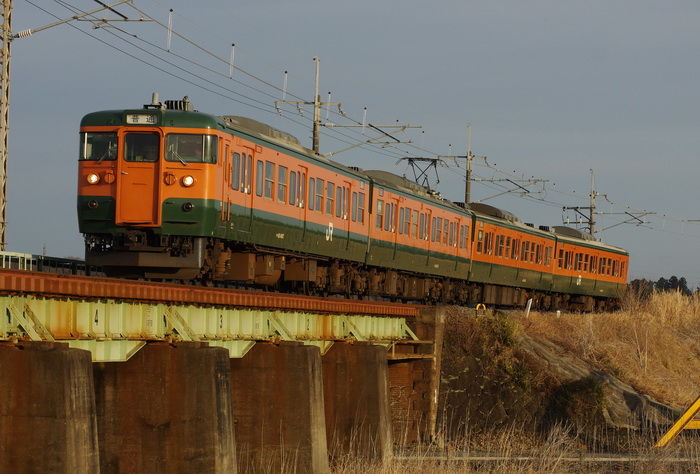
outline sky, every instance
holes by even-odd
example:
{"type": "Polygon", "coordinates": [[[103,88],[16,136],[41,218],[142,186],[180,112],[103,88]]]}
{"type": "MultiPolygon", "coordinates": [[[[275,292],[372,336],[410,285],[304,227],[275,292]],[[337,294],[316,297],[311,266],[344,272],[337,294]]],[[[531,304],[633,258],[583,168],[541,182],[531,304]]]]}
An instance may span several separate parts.
{"type": "MultiPolygon", "coordinates": [[[[343,164],[413,176],[402,157],[464,155],[467,147],[467,123],[471,124],[473,153],[487,157],[488,166],[477,160],[474,169],[477,180],[539,179],[547,182],[526,186],[530,193],[501,192],[517,189],[507,181],[473,183],[471,199],[500,207],[535,225],[559,225],[576,217],[561,210],[565,206],[588,206],[590,169],[594,169],[599,214],[597,238],[630,251],[630,278],[686,277],[692,286],[700,285],[700,233],[697,178],[700,171],[700,27],[700,3],[694,1],[602,0],[482,0],[394,1],[276,0],[238,1],[134,0],[137,11],[127,4],[115,9],[133,20],[146,15],[160,22],[123,22],[95,28],[93,22],[75,21],[12,41],[7,229],[7,250],[62,256],[83,257],[83,240],[77,229],[76,184],[79,122],[83,115],[97,110],[141,107],[157,91],[163,100],[189,96],[200,111],[221,115],[244,115],[287,131],[311,147],[311,110],[306,108],[302,117],[293,106],[282,106],[282,115],[275,112],[274,100],[281,100],[285,69],[287,73],[287,100],[312,100],[314,88],[314,56],[319,57],[321,99],[340,103],[353,122],[329,110],[327,121],[339,124],[361,123],[367,106],[367,121],[375,125],[409,124],[422,127],[391,133],[405,144],[364,145],[331,157],[343,164]],[[616,225],[630,215],[648,211],[642,226],[616,225]],[[173,31],[168,53],[168,9],[173,9],[173,31]],[[236,44],[232,79],[228,67],[232,43],[236,44]]],[[[62,18],[99,7],[93,0],[14,0],[13,32],[46,25],[62,18]]],[[[462,201],[464,194],[464,161],[445,160],[432,184],[447,199],[462,201]]],[[[330,153],[377,136],[360,128],[323,128],[320,152],[330,153]]],[[[98,18],[120,18],[113,13],[99,13],[98,18]]]]}

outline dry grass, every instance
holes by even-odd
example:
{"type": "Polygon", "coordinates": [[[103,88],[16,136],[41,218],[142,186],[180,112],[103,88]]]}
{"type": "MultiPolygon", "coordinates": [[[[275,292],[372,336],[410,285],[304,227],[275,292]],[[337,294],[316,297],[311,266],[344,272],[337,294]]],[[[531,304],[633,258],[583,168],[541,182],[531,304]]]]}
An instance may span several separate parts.
{"type": "Polygon", "coordinates": [[[529,318],[520,317],[523,328],[530,335],[547,339],[558,344],[597,367],[612,374],[641,391],[664,403],[678,407],[689,406],[700,394],[700,306],[700,297],[696,295],[688,297],[677,293],[652,294],[650,299],[643,301],[633,296],[627,298],[621,311],[613,313],[581,314],[563,314],[558,318],[552,313],[531,313],[529,318]]]}
{"type": "Polygon", "coordinates": [[[700,472],[700,454],[696,440],[684,438],[675,442],[673,447],[660,450],[651,447],[647,437],[630,435],[626,443],[630,448],[629,452],[619,455],[585,452],[577,445],[574,431],[564,426],[555,426],[542,439],[534,439],[531,432],[524,432],[515,427],[467,437],[460,443],[440,447],[434,446],[422,447],[395,453],[395,457],[386,463],[372,462],[356,458],[349,458],[333,467],[332,472],[339,474],[400,474],[443,473],[448,474],[481,472],[496,473],[600,473],[623,472],[646,473],[700,472]],[[475,445],[489,449],[474,449],[475,445]]]}
{"type": "MultiPolygon", "coordinates": [[[[613,374],[639,391],[669,405],[685,408],[700,395],[700,299],[698,295],[687,297],[677,293],[653,294],[647,301],[628,296],[621,311],[601,314],[556,314],[531,313],[528,319],[515,313],[518,328],[531,336],[549,340],[604,371],[613,374]]],[[[679,436],[667,448],[657,449],[652,446],[662,433],[621,430],[602,431],[593,435],[600,438],[596,446],[626,446],[623,455],[630,458],[608,463],[599,459],[611,454],[596,452],[579,438],[575,429],[557,425],[545,433],[536,434],[527,427],[505,427],[489,432],[463,433],[460,441],[452,441],[436,446],[424,446],[397,453],[395,458],[384,464],[349,458],[333,467],[333,472],[340,474],[383,474],[505,472],[521,473],[628,472],[642,473],[673,472],[700,472],[700,442],[697,436],[679,436]]]]}

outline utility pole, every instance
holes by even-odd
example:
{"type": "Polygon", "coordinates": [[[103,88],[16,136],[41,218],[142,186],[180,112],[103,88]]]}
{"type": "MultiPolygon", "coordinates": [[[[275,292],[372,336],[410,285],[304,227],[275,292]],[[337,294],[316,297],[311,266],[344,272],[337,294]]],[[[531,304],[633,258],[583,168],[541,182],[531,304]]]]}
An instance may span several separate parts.
{"type": "MultiPolygon", "coordinates": [[[[589,169],[590,175],[591,189],[589,195],[589,206],[564,206],[563,211],[571,210],[578,214],[585,219],[586,219],[588,232],[592,235],[595,235],[595,217],[597,213],[596,210],[596,197],[600,195],[595,190],[595,178],[593,169],[589,169]],[[588,210],[588,215],[583,213],[583,211],[588,210]]],[[[601,196],[603,196],[607,198],[606,194],[601,196]]]]}
{"type": "Polygon", "coordinates": [[[2,0],[2,44],[0,60],[0,172],[0,251],[4,251],[6,246],[6,195],[7,173],[9,122],[9,97],[10,75],[10,43],[12,39],[12,0],[2,0]]]}
{"type": "Polygon", "coordinates": [[[12,0],[1,0],[2,27],[1,38],[2,44],[0,56],[0,251],[4,251],[6,247],[6,197],[9,125],[10,83],[10,47],[12,40],[19,38],[25,38],[35,33],[75,20],[79,20],[105,10],[109,10],[119,15],[123,19],[101,19],[87,20],[100,24],[115,21],[132,21],[114,10],[116,6],[133,1],[131,0],[121,0],[108,5],[98,0],[94,0],[102,7],[86,12],[34,29],[24,30],[17,34],[12,35],[12,0]]]}
{"type": "Polygon", "coordinates": [[[590,176],[591,188],[589,196],[589,206],[564,206],[562,211],[572,210],[581,218],[585,219],[584,223],[590,234],[594,236],[596,232],[600,232],[625,224],[629,224],[637,226],[644,226],[649,223],[641,218],[651,215],[655,215],[655,212],[642,210],[642,211],[604,212],[597,211],[596,202],[596,197],[603,197],[608,203],[613,204],[608,198],[606,194],[598,193],[595,189],[595,178],[593,169],[590,169],[590,176]],[[598,230],[596,220],[598,215],[621,216],[623,220],[616,223],[598,230]],[[588,211],[587,214],[582,211],[588,211]]]}
{"type": "Polygon", "coordinates": [[[315,64],[315,71],[314,92],[313,101],[289,101],[283,100],[279,101],[275,101],[275,106],[279,113],[279,104],[287,104],[296,105],[301,113],[301,105],[313,105],[313,110],[312,146],[312,150],[317,154],[320,154],[320,137],[321,117],[321,107],[324,105],[328,107],[332,105],[337,107],[341,110],[341,103],[323,102],[321,101],[319,93],[320,81],[320,60],[317,56],[312,58],[315,64]]]}
{"type": "Polygon", "coordinates": [[[439,159],[466,159],[465,188],[465,207],[471,202],[471,192],[472,172],[472,164],[474,159],[482,159],[487,164],[487,156],[474,155],[472,151],[472,135],[471,126],[470,122],[467,126],[468,141],[467,139],[467,151],[466,155],[438,155],[439,159]]]}
{"type": "MultiPolygon", "coordinates": [[[[405,130],[409,128],[422,128],[419,126],[415,126],[398,124],[390,125],[377,125],[361,123],[363,124],[343,125],[332,123],[323,123],[321,119],[322,106],[328,107],[333,106],[338,107],[338,111],[343,117],[347,117],[342,109],[342,104],[337,102],[330,102],[330,91],[329,94],[329,101],[322,102],[319,95],[320,73],[320,59],[314,56],[315,68],[315,74],[314,97],[314,101],[287,101],[285,100],[275,101],[275,107],[281,115],[280,104],[286,104],[295,105],[302,116],[303,114],[301,107],[303,105],[313,105],[312,149],[316,154],[329,158],[334,155],[366,144],[379,144],[383,145],[407,143],[413,143],[410,141],[402,141],[381,129],[386,128],[393,129],[392,133],[405,130]],[[335,128],[370,128],[380,133],[380,135],[339,150],[321,155],[320,150],[320,127],[335,128]],[[388,143],[379,141],[379,139],[389,137],[394,142],[388,143]]],[[[286,70],[285,73],[285,84],[283,96],[286,95],[286,70]]]]}

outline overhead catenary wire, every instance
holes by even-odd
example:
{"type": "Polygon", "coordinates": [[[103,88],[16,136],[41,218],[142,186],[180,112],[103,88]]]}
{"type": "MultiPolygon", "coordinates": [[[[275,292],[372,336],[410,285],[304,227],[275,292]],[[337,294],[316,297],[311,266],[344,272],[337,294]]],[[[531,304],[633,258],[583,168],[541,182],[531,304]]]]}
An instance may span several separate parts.
{"type": "MultiPolygon", "coordinates": [[[[201,76],[153,54],[133,44],[131,46],[164,62],[169,66],[179,70],[226,92],[224,93],[202,85],[145,60],[73,25],[69,25],[77,30],[106,45],[120,52],[157,70],[204,90],[240,104],[268,113],[275,113],[266,102],[247,96],[201,76]],[[231,96],[230,94],[247,99],[243,100],[231,96]],[[248,104],[246,100],[253,102],[248,104]]],[[[288,92],[285,72],[285,84],[281,88],[233,64],[233,58],[225,59],[219,57],[204,47],[186,37],[175,30],[171,21],[168,25],[155,21],[161,26],[171,30],[171,34],[178,38],[182,39],[215,59],[224,63],[231,67],[230,74],[235,69],[250,78],[276,90],[286,96],[288,94],[292,97],[300,97],[288,92]]],[[[520,198],[552,207],[564,204],[544,198],[535,196],[530,193],[516,193],[520,198]]],[[[358,143],[354,138],[335,129],[326,131],[328,137],[343,143],[349,144],[358,143]]],[[[384,149],[380,149],[378,145],[366,144],[359,148],[390,157],[397,157],[403,154],[399,152],[388,152],[384,149]]],[[[408,149],[417,150],[438,156],[438,153],[414,144],[403,144],[403,146],[391,145],[395,150],[403,150],[408,149]]],[[[578,195],[550,187],[544,187],[540,193],[552,192],[578,200],[583,199],[583,195],[578,195]]],[[[697,224],[694,219],[681,218],[672,216],[665,213],[660,213],[660,217],[676,222],[693,224],[697,224]]],[[[199,64],[182,55],[176,55],[172,50],[172,45],[168,44],[169,53],[177,56],[180,60],[189,62],[197,67],[207,68],[206,66],[199,64]]],[[[236,83],[269,97],[276,97],[269,93],[238,80],[236,83]]],[[[284,119],[301,126],[306,125],[286,113],[284,119]]],[[[123,29],[111,28],[117,31],[121,30],[122,34],[137,38],[141,41],[146,41],[123,29]]],[[[365,114],[362,121],[356,121],[344,114],[345,118],[357,124],[363,125],[367,123],[365,114]]],[[[510,174],[491,165],[486,165],[495,173],[510,174]]],[[[29,0],[28,1],[31,5],[57,18],[59,18],[29,0]]],[[[152,17],[133,5],[129,5],[146,17],[152,19],[152,17]]],[[[209,72],[223,77],[225,75],[208,67],[209,72]]],[[[59,4],[67,8],[67,1],[54,0],[59,4]]],[[[490,189],[505,189],[508,187],[490,185],[490,189]]],[[[620,206],[616,202],[610,201],[610,206],[620,206]]],[[[631,206],[624,206],[625,209],[634,210],[631,206]]],[[[164,50],[160,46],[158,50],[164,50]]],[[[486,186],[486,182],[480,184],[486,186]]]]}

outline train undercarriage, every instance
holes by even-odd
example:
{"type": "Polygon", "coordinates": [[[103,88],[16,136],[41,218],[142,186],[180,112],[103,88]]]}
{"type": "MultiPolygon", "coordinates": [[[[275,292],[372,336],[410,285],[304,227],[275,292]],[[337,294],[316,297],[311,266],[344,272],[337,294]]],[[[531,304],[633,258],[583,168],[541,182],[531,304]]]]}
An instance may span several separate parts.
{"type": "Polygon", "coordinates": [[[354,298],[366,298],[435,304],[475,305],[481,303],[488,306],[511,307],[524,307],[531,298],[532,308],[546,311],[559,310],[581,311],[585,312],[611,310],[619,305],[619,299],[600,298],[584,295],[563,294],[441,277],[370,266],[358,262],[327,258],[241,244],[215,239],[161,236],[156,240],[141,231],[122,235],[117,242],[110,236],[86,236],[86,259],[88,264],[102,266],[108,275],[120,277],[177,280],[198,280],[204,284],[217,285],[227,283],[322,296],[333,295],[354,298]]]}

